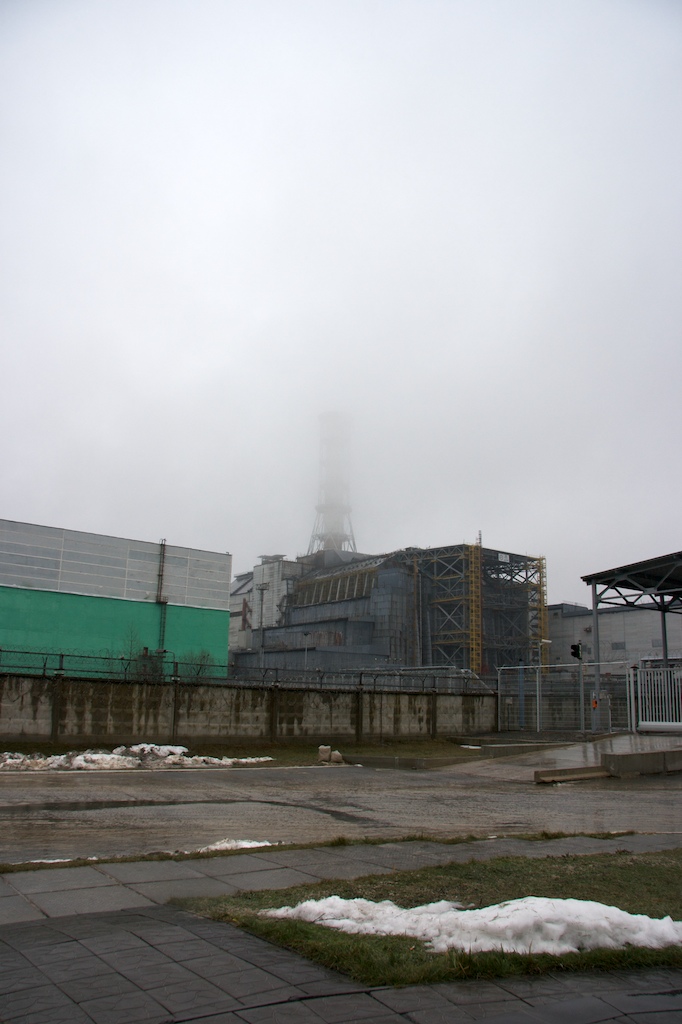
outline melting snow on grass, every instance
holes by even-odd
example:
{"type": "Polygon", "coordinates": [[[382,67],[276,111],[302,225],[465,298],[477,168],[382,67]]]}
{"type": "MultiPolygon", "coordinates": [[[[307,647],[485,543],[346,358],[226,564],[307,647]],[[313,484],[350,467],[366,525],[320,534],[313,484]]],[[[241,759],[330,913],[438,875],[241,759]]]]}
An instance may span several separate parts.
{"type": "MultiPolygon", "coordinates": [[[[224,851],[269,846],[274,845],[268,841],[239,840],[229,839],[224,839],[205,847],[199,849],[198,852],[205,853],[215,851],[224,851]]],[[[190,853],[195,851],[186,851],[190,853]]]]}
{"type": "Polygon", "coordinates": [[[475,952],[499,950],[507,952],[561,955],[582,950],[634,946],[656,948],[682,943],[682,922],[673,922],[669,917],[658,920],[642,915],[631,915],[617,908],[595,902],[572,899],[551,899],[531,896],[476,910],[463,910],[459,904],[442,901],[410,909],[402,909],[390,901],[374,902],[362,899],[346,900],[332,895],[326,899],[306,901],[295,906],[261,911],[261,915],[277,918],[293,918],[356,934],[409,936],[423,940],[434,953],[457,949],[475,952]]]}
{"type": "Polygon", "coordinates": [[[270,757],[220,758],[197,755],[188,757],[188,747],[173,745],[161,745],[150,743],[139,743],[129,747],[119,746],[111,752],[100,750],[91,750],[48,756],[7,752],[0,753],[0,770],[23,771],[125,769],[144,768],[151,769],[170,767],[225,767],[242,766],[274,760],[270,757]]]}

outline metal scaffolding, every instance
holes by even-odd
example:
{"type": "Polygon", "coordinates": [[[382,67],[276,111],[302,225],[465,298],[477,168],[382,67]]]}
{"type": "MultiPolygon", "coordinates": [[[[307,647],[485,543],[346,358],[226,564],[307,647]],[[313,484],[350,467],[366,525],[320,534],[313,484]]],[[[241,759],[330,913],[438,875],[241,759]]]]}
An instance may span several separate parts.
{"type": "MultiPolygon", "coordinates": [[[[281,651],[301,647],[301,657],[319,668],[343,668],[349,658],[355,667],[387,665],[447,667],[492,677],[501,666],[546,664],[545,559],[483,548],[480,542],[425,549],[415,547],[312,569],[294,581],[285,605],[281,624],[270,632],[266,645],[281,651]],[[301,646],[300,636],[315,637],[314,652],[308,640],[301,646]],[[332,630],[335,640],[324,640],[332,630]]],[[[279,664],[295,664],[294,652],[288,660],[281,655],[279,664]]]]}
{"type": "Polygon", "coordinates": [[[547,656],[545,643],[547,629],[546,606],[546,574],[544,558],[518,555],[485,548],[479,543],[429,549],[411,549],[404,553],[404,560],[416,567],[421,579],[421,591],[425,596],[421,620],[421,634],[413,647],[421,652],[421,664],[448,665],[485,674],[494,672],[500,665],[545,663],[547,656]]]}
{"type": "Polygon", "coordinates": [[[470,669],[477,674],[481,673],[482,661],[482,570],[481,544],[477,544],[468,546],[469,571],[468,576],[469,620],[469,653],[470,669]]]}

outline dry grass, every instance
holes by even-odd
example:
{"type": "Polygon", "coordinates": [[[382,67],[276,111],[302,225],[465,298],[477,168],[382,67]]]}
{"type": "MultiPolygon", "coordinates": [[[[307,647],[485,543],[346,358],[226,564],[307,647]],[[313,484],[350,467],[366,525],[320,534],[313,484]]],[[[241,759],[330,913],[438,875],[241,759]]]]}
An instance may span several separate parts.
{"type": "MultiPolygon", "coordinates": [[[[267,743],[256,740],[236,743],[221,743],[205,742],[189,746],[189,754],[219,757],[235,757],[268,756],[273,758],[275,766],[310,766],[318,763],[318,748],[316,744],[306,743],[267,743]]],[[[454,757],[465,761],[480,757],[480,751],[467,749],[449,740],[389,740],[358,744],[344,742],[337,744],[343,753],[355,756],[454,757]]],[[[6,745],[5,749],[20,753],[47,756],[92,749],[93,745],[43,742],[18,742],[6,745]]],[[[118,744],[112,743],[96,748],[110,750],[118,744]]]]}

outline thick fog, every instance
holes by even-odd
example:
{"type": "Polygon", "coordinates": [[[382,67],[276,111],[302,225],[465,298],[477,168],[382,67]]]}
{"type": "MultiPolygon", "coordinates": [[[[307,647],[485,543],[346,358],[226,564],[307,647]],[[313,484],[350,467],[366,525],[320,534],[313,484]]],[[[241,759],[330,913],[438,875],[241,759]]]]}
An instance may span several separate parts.
{"type": "Polygon", "coordinates": [[[349,417],[350,489],[357,549],[369,552],[483,540],[484,546],[547,557],[550,600],[590,600],[580,575],[682,548],[679,401],[682,366],[682,6],[670,0],[24,0],[5,0],[0,9],[3,354],[0,387],[4,425],[0,517],[232,552],[235,572],[246,570],[263,554],[305,552],[316,515],[320,413],[333,408],[349,417]]]}

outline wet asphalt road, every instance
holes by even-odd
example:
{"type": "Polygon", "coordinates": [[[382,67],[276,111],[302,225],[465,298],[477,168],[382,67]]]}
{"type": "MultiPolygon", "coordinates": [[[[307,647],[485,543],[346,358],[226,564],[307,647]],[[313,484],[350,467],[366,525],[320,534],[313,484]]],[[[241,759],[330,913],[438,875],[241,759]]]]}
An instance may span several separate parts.
{"type": "Polygon", "coordinates": [[[401,771],[342,767],[220,769],[0,775],[0,862],[95,856],[137,855],[160,850],[196,849],[227,838],[307,843],[328,841],[335,838],[398,837],[417,833],[434,838],[468,835],[511,835],[544,830],[570,832],[682,832],[682,775],[645,776],[627,780],[610,779],[550,786],[493,778],[454,766],[436,771],[401,771]]]}

